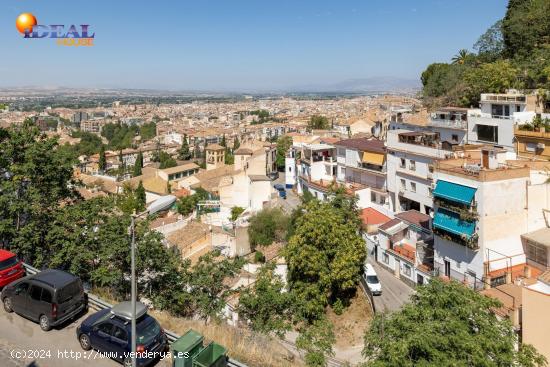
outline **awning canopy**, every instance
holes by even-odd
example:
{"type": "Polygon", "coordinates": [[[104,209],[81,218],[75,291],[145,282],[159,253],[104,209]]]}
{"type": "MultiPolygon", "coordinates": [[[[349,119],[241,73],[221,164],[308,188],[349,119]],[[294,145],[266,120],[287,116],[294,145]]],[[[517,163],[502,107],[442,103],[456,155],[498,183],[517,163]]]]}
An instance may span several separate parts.
{"type": "Polygon", "coordinates": [[[365,152],[363,153],[362,162],[364,163],[368,163],[382,166],[384,163],[385,155],[383,154],[369,152],[365,152]]]}
{"type": "Polygon", "coordinates": [[[467,237],[471,237],[475,230],[475,222],[465,221],[460,219],[460,215],[456,213],[449,211],[445,209],[439,208],[436,212],[434,216],[433,223],[433,227],[445,230],[456,235],[466,235],[467,237]]]}
{"type": "Polygon", "coordinates": [[[438,180],[433,195],[437,197],[453,201],[459,203],[469,205],[471,204],[474,197],[477,189],[471,187],[458,184],[442,180],[438,180]]]}

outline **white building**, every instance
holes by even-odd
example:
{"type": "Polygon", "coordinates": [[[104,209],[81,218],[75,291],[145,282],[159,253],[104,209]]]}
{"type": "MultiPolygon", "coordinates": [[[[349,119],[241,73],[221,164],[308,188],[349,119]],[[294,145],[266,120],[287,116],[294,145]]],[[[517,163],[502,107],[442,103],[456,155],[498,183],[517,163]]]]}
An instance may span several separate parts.
{"type": "Polygon", "coordinates": [[[332,145],[324,144],[303,144],[300,151],[300,157],[298,161],[298,179],[297,190],[300,195],[307,191],[311,193],[316,198],[322,200],[326,199],[328,192],[329,194],[331,184],[336,181],[336,167],[337,169],[335,149],[332,145]]]}
{"type": "Polygon", "coordinates": [[[535,116],[536,95],[526,95],[512,90],[504,94],[481,94],[480,109],[473,109],[468,111],[468,142],[472,144],[477,144],[491,143],[502,147],[509,151],[514,151],[515,147],[514,140],[514,127],[532,121],[535,116]]]}

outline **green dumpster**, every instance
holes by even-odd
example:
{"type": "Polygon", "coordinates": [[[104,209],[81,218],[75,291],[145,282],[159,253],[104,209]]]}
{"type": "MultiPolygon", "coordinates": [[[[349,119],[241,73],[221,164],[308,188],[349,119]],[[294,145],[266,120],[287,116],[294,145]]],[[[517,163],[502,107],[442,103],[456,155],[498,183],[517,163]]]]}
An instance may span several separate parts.
{"type": "Polygon", "coordinates": [[[174,342],[171,346],[173,358],[173,367],[193,367],[193,361],[195,357],[200,353],[203,348],[203,336],[194,330],[190,329],[188,332],[174,342]]]}
{"type": "Polygon", "coordinates": [[[226,367],[227,365],[226,349],[222,346],[218,344],[212,342],[206,347],[195,357],[193,367],[226,367]]]}

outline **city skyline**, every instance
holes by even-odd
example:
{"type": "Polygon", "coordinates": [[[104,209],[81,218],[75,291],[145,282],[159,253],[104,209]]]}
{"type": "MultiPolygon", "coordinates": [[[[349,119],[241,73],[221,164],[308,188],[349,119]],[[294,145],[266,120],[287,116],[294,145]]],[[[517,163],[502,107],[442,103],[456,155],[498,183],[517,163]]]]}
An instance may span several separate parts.
{"type": "Polygon", "coordinates": [[[228,3],[218,1],[200,2],[164,2],[160,4],[134,4],[127,1],[82,3],[72,8],[59,1],[44,3],[37,1],[18,2],[10,0],[2,3],[0,15],[0,31],[6,52],[0,71],[3,75],[0,87],[47,86],[214,91],[268,91],[323,90],[372,78],[384,78],[408,85],[419,83],[419,75],[432,60],[446,62],[461,48],[471,49],[480,34],[504,14],[506,2],[501,0],[479,2],[469,1],[477,12],[467,12],[472,8],[462,1],[368,2],[349,1],[334,3],[326,1],[295,3],[288,1],[267,4],[244,1],[228,3]],[[15,28],[15,17],[24,12],[30,12],[37,17],[39,24],[88,24],[96,34],[95,47],[60,47],[52,40],[24,40],[15,28]]]}

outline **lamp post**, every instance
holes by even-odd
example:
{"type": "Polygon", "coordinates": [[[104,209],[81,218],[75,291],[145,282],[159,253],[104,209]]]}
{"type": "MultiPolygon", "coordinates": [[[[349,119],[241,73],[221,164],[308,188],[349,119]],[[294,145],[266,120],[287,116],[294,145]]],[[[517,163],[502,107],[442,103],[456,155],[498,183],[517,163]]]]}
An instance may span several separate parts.
{"type": "Polygon", "coordinates": [[[172,195],[168,195],[157,199],[144,211],[138,214],[134,213],[131,217],[131,225],[130,229],[131,235],[131,309],[132,313],[131,328],[131,355],[132,367],[137,367],[136,338],[136,304],[137,292],[135,264],[135,225],[136,219],[145,215],[148,215],[156,213],[160,211],[169,209],[174,203],[176,201],[176,197],[172,195]]]}

